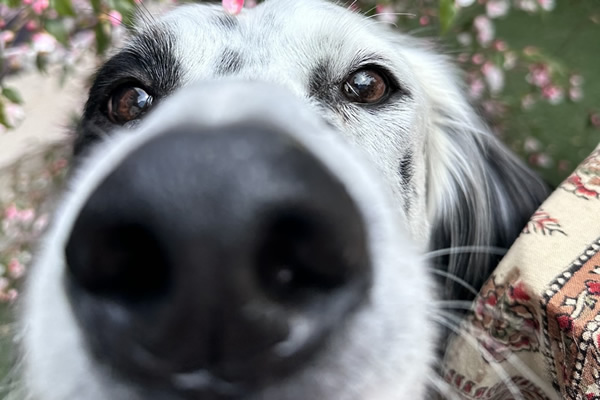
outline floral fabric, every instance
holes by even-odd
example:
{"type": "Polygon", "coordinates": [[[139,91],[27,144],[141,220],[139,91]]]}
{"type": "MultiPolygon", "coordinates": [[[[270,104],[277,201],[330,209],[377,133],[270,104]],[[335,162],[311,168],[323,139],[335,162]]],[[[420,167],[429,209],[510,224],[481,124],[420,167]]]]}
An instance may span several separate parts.
{"type": "Polygon", "coordinates": [[[461,334],[452,339],[445,358],[445,378],[457,391],[463,399],[509,400],[513,399],[536,400],[564,399],[575,400],[600,400],[600,145],[555,191],[532,217],[520,236],[480,292],[474,303],[472,311],[460,329],[461,334]]]}

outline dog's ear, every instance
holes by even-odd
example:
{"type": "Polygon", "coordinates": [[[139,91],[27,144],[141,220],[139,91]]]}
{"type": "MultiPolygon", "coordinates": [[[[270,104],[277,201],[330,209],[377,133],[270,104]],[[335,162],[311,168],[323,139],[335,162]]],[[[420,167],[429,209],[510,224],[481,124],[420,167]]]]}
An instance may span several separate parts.
{"type": "MultiPolygon", "coordinates": [[[[432,260],[436,267],[467,282],[477,291],[491,273],[502,257],[491,248],[508,249],[520,233],[529,218],[550,192],[542,180],[497,140],[469,103],[456,70],[446,59],[435,52],[420,48],[413,51],[409,56],[416,65],[415,72],[423,86],[432,114],[425,150],[428,168],[427,177],[428,207],[432,230],[431,250],[448,249],[450,255],[432,260]],[[462,251],[460,247],[472,247],[474,251],[462,251]]],[[[474,297],[471,291],[451,279],[444,279],[443,298],[460,299],[470,299],[474,297]]]]}

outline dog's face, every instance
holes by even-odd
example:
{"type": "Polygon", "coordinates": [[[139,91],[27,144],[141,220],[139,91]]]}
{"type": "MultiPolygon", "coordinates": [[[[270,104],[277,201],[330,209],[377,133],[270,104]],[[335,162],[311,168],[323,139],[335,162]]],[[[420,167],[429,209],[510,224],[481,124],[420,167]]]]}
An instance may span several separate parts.
{"type": "Polygon", "coordinates": [[[184,6],[155,21],[147,21],[125,47],[101,68],[92,87],[76,145],[76,170],[31,279],[25,306],[25,384],[36,399],[179,399],[422,398],[429,371],[434,331],[428,320],[431,291],[425,267],[403,232],[411,231],[421,242],[427,235],[427,220],[406,217],[425,213],[424,178],[425,102],[418,78],[396,44],[385,40],[386,30],[356,14],[327,2],[272,0],[237,17],[227,16],[220,7],[203,5],[184,6]],[[367,157],[375,161],[376,174],[362,164],[367,157]],[[359,145],[353,151],[345,142],[359,145]]]}
{"type": "MultiPolygon", "coordinates": [[[[101,68],[92,87],[75,146],[76,160],[69,190],[42,247],[26,293],[23,321],[25,386],[34,399],[263,399],[267,400],[423,398],[431,373],[435,330],[430,321],[435,297],[426,266],[419,253],[434,242],[440,247],[510,241],[537,203],[514,189],[530,175],[490,137],[461,94],[448,63],[421,44],[353,12],[321,0],[271,0],[234,18],[215,5],[183,6],[156,20],[147,18],[128,44],[101,68]]],[[[449,271],[476,285],[490,270],[481,259],[459,258],[464,264],[449,271]]]]}

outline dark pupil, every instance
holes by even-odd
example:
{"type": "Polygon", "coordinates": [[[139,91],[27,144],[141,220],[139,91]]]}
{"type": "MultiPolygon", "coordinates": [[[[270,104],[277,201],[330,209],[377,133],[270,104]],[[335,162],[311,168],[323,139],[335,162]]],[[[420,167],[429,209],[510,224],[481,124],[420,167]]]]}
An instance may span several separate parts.
{"type": "Polygon", "coordinates": [[[152,99],[143,89],[133,87],[135,88],[126,88],[116,99],[117,103],[115,108],[120,120],[128,121],[137,118],[141,112],[151,104],[152,99]]]}
{"type": "Polygon", "coordinates": [[[345,89],[348,96],[356,101],[368,103],[377,101],[384,95],[385,89],[385,84],[379,76],[368,71],[359,71],[350,77],[346,84],[345,89]]]}
{"type": "Polygon", "coordinates": [[[372,92],[376,82],[376,79],[371,75],[366,72],[360,72],[355,74],[352,80],[352,83],[358,94],[362,97],[367,97],[372,92]]]}

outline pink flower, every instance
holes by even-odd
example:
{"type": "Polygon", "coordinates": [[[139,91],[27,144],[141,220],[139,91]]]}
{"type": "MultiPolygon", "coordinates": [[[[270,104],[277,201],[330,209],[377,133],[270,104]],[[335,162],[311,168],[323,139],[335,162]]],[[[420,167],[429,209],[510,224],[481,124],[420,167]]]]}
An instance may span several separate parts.
{"type": "Polygon", "coordinates": [[[555,0],[537,0],[542,9],[546,11],[552,11],[555,7],[556,5],[555,0]]]}
{"type": "Polygon", "coordinates": [[[15,220],[19,215],[19,211],[16,206],[17,205],[11,204],[10,206],[6,208],[4,214],[5,218],[9,221],[15,220]]]}
{"type": "Polygon", "coordinates": [[[470,83],[469,88],[469,96],[474,99],[479,99],[483,93],[485,87],[484,83],[480,78],[476,78],[470,83]]]}
{"type": "Polygon", "coordinates": [[[6,121],[10,126],[15,127],[21,123],[25,117],[25,112],[23,107],[17,104],[11,103],[6,103],[5,106],[5,111],[6,121]]]}
{"type": "Polygon", "coordinates": [[[483,75],[492,94],[497,94],[503,89],[505,80],[504,77],[504,72],[497,66],[490,62],[486,62],[482,67],[482,71],[483,75]]]}
{"type": "Polygon", "coordinates": [[[533,137],[529,137],[525,140],[524,145],[524,150],[529,153],[539,151],[541,148],[541,142],[535,138],[533,137]]]}
{"type": "Polygon", "coordinates": [[[32,39],[33,43],[33,49],[35,52],[50,53],[56,49],[57,45],[56,39],[54,37],[47,33],[40,32],[33,35],[32,39]]]}
{"type": "Polygon", "coordinates": [[[38,29],[39,27],[38,23],[34,20],[33,19],[26,22],[25,27],[28,31],[34,31],[38,29]]]}
{"type": "Polygon", "coordinates": [[[535,64],[529,67],[530,71],[526,78],[528,82],[536,86],[540,87],[544,87],[550,84],[551,79],[550,74],[549,68],[544,64],[535,64]]]}
{"type": "Polygon", "coordinates": [[[429,17],[427,16],[421,16],[419,19],[419,23],[422,27],[423,26],[429,25],[430,21],[429,17]]]}
{"type": "Polygon", "coordinates": [[[495,50],[502,52],[506,51],[508,48],[507,43],[501,40],[497,40],[494,42],[494,46],[495,50]]]}
{"type": "Polygon", "coordinates": [[[569,90],[569,97],[571,101],[576,102],[580,101],[583,97],[583,92],[581,88],[579,87],[571,87],[569,90]]]}
{"type": "Polygon", "coordinates": [[[242,9],[244,4],[244,0],[222,0],[222,4],[225,9],[229,14],[236,15],[240,13],[242,9]]]}
{"type": "Polygon", "coordinates": [[[397,15],[396,17],[395,11],[393,7],[388,5],[377,5],[376,7],[376,11],[377,19],[382,22],[390,24],[395,24],[397,20],[397,15]]]}
{"type": "Polygon", "coordinates": [[[507,0],[489,0],[486,5],[486,13],[489,18],[496,18],[505,16],[508,12],[510,5],[507,0]]]}
{"type": "Polygon", "coordinates": [[[34,233],[39,233],[45,229],[48,224],[49,219],[47,214],[41,214],[34,223],[32,228],[34,233]]]}
{"type": "Polygon", "coordinates": [[[472,57],[472,62],[477,65],[481,65],[485,61],[485,57],[480,53],[475,53],[472,57]]]}
{"type": "Polygon", "coordinates": [[[112,26],[120,26],[122,22],[122,14],[115,10],[111,10],[108,15],[109,21],[112,26]]]}
{"type": "Polygon", "coordinates": [[[41,15],[45,9],[46,10],[49,6],[49,0],[35,0],[31,5],[33,12],[39,15],[41,15]]]}
{"type": "Polygon", "coordinates": [[[4,46],[5,47],[7,43],[12,41],[14,39],[15,35],[13,31],[8,30],[0,33],[0,40],[4,46]]]}
{"type": "Polygon", "coordinates": [[[35,215],[35,210],[34,210],[30,208],[21,211],[18,216],[19,220],[25,223],[29,223],[30,222],[34,219],[35,215]]]}
{"type": "Polygon", "coordinates": [[[493,39],[495,35],[495,29],[490,19],[483,15],[478,15],[474,20],[474,26],[477,32],[477,39],[480,44],[485,47],[490,44],[493,39]]]}
{"type": "Polygon", "coordinates": [[[573,86],[581,86],[583,83],[583,78],[579,75],[572,75],[569,80],[570,84],[573,86]]]}
{"type": "Polygon", "coordinates": [[[25,271],[25,266],[18,260],[13,258],[9,261],[8,268],[8,272],[10,277],[14,279],[18,279],[22,277],[24,275],[25,271]]]}
{"type": "Polygon", "coordinates": [[[516,6],[522,10],[529,12],[533,12],[537,10],[537,5],[535,1],[533,0],[520,0],[516,2],[516,6]]]}
{"type": "Polygon", "coordinates": [[[559,87],[554,85],[548,85],[542,89],[542,96],[548,100],[550,104],[554,104],[554,105],[558,104],[563,100],[564,96],[563,90],[559,87]]]}
{"type": "Polygon", "coordinates": [[[539,153],[537,154],[532,154],[529,158],[529,163],[534,166],[545,168],[549,168],[553,163],[552,159],[548,154],[544,153],[539,153]]]}

